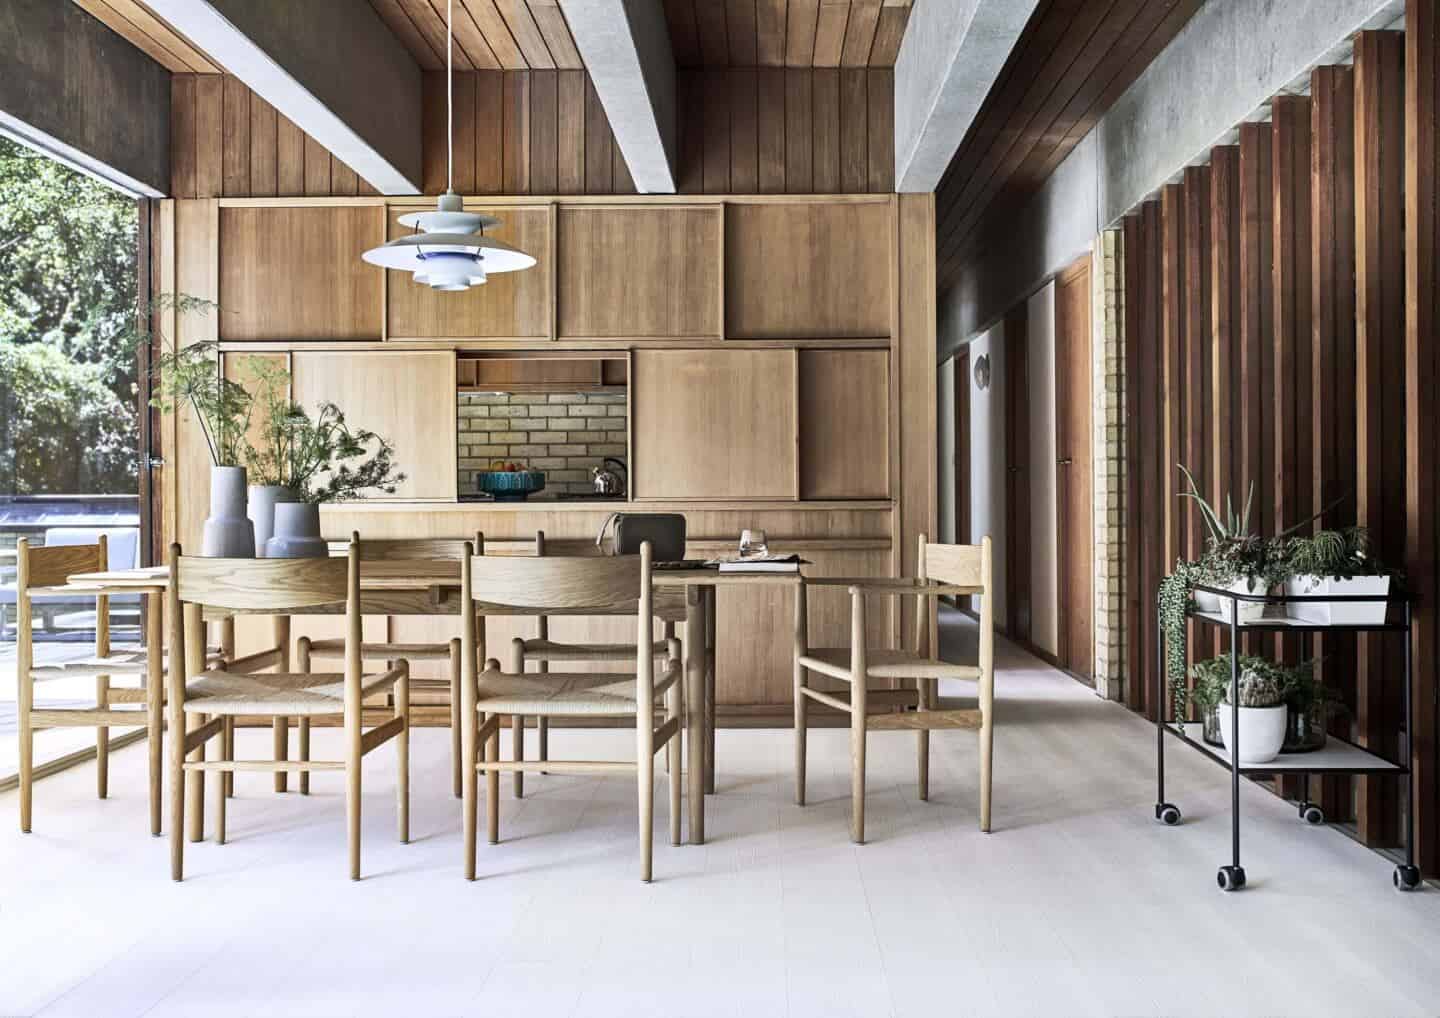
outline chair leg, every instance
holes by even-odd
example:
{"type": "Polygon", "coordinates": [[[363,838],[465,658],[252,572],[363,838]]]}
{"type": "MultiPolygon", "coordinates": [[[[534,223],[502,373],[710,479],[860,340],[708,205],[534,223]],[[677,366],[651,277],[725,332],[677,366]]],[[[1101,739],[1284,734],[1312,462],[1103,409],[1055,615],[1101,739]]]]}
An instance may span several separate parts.
{"type": "MultiPolygon", "coordinates": [[[[273,757],[276,762],[288,760],[288,749],[289,721],[288,717],[275,717],[272,724],[273,757]]],[[[274,777],[274,792],[283,793],[288,790],[288,773],[284,771],[276,771],[274,777]]]]}
{"type": "MultiPolygon", "coordinates": [[[[548,717],[537,717],[538,760],[544,762],[549,760],[548,749],[548,717]]],[[[542,769],[539,773],[543,775],[548,773],[542,769]]]]}
{"type": "MultiPolygon", "coordinates": [[[[525,757],[525,720],[524,715],[512,715],[512,753],[514,761],[523,761],[525,757]]],[[[523,772],[515,771],[513,775],[513,787],[515,798],[520,799],[524,796],[523,772]]]]}
{"type": "Polygon", "coordinates": [[[20,826],[22,833],[30,833],[32,829],[33,777],[33,731],[29,704],[22,704],[19,711],[19,774],[20,796],[20,826]]]}
{"type": "MultiPolygon", "coordinates": [[[[664,748],[668,777],[670,839],[672,846],[679,846],[682,842],[681,816],[682,808],[682,760],[681,756],[683,724],[678,726],[664,748]]],[[[682,718],[683,714],[683,682],[677,681],[666,691],[666,721],[682,718]]]]}
{"type": "Polygon", "coordinates": [[[405,719],[397,736],[397,809],[400,843],[410,843],[409,818],[410,799],[409,736],[410,701],[408,663],[402,663],[401,675],[396,684],[396,700],[395,715],[405,719]]]}
{"type": "MultiPolygon", "coordinates": [[[[309,717],[301,717],[298,722],[298,757],[303,762],[308,762],[310,757],[311,723],[309,717]]],[[[308,796],[310,792],[310,773],[307,769],[299,772],[297,780],[299,793],[303,796],[308,796]]]]}
{"type": "MultiPolygon", "coordinates": [[[[235,720],[233,716],[227,716],[224,721],[221,734],[223,751],[228,754],[227,759],[233,759],[235,743],[235,720]]],[[[221,773],[223,778],[222,784],[223,794],[228,798],[234,798],[234,781],[235,775],[233,771],[226,771],[221,773]]]]}
{"type": "Polygon", "coordinates": [[[640,868],[642,881],[651,882],[653,866],[654,773],[653,714],[643,711],[637,719],[637,782],[639,825],[640,868]]]}
{"type": "Polygon", "coordinates": [[[361,705],[356,704],[354,709],[345,719],[347,741],[346,766],[347,787],[346,792],[347,840],[350,880],[359,881],[361,874],[361,794],[362,790],[361,705]]]}
{"type": "Polygon", "coordinates": [[[188,798],[186,788],[187,775],[184,769],[185,756],[184,749],[185,721],[179,710],[171,711],[170,736],[170,837],[172,880],[180,882],[183,878],[183,865],[186,824],[186,809],[188,798]]]}
{"type": "Polygon", "coordinates": [[[980,731],[979,759],[980,777],[980,830],[984,833],[989,833],[991,829],[991,793],[993,750],[993,724],[987,710],[980,731]]]}
{"type": "Polygon", "coordinates": [[[865,840],[866,729],[865,699],[862,681],[852,682],[851,721],[852,789],[852,813],[851,836],[854,843],[863,844],[865,840]]]}
{"type": "Polygon", "coordinates": [[[795,803],[803,807],[806,803],[808,712],[808,698],[801,692],[805,685],[805,669],[797,660],[794,666],[794,737],[795,803]]]}
{"type": "MultiPolygon", "coordinates": [[[[204,771],[196,770],[186,773],[188,802],[187,811],[189,840],[198,843],[204,839],[204,802],[205,794],[204,771]]],[[[208,717],[202,714],[186,714],[187,723],[180,736],[182,746],[186,732],[202,726],[208,721],[208,717]]],[[[203,742],[190,753],[189,760],[196,762],[202,762],[206,759],[208,742],[203,742]]]]}
{"type": "MultiPolygon", "coordinates": [[[[108,797],[109,746],[109,726],[96,726],[96,786],[97,798],[104,800],[108,797]]],[[[96,694],[97,708],[101,710],[110,708],[110,676],[96,676],[96,694]]]]}
{"type": "Polygon", "coordinates": [[[454,639],[449,642],[450,690],[450,713],[453,795],[460,799],[463,795],[461,708],[461,640],[454,639]]]}
{"type": "Polygon", "coordinates": [[[150,682],[147,686],[147,703],[146,707],[147,721],[147,769],[151,835],[158,838],[162,832],[162,812],[163,736],[164,724],[162,714],[161,692],[158,683],[150,682]]]}
{"type": "MultiPolygon", "coordinates": [[[[229,772],[221,770],[215,772],[214,793],[214,805],[215,839],[217,845],[224,845],[226,841],[226,822],[227,800],[224,785],[224,777],[229,772]]],[[[220,757],[223,761],[233,760],[233,748],[224,735],[224,726],[222,722],[220,757]]]]}
{"type": "MultiPolygon", "coordinates": [[[[499,796],[500,776],[498,771],[491,770],[486,772],[487,792],[487,836],[490,844],[499,844],[499,796]]],[[[485,759],[490,762],[499,761],[499,747],[500,739],[498,726],[486,740],[485,759]]]]}
{"type": "Polygon", "coordinates": [[[478,760],[478,749],[474,726],[467,724],[462,731],[462,792],[463,870],[466,880],[474,880],[476,876],[476,850],[478,819],[478,775],[476,767],[478,760]]]}
{"type": "MultiPolygon", "coordinates": [[[[917,731],[917,766],[918,798],[922,801],[929,801],[929,765],[930,731],[922,728],[917,731]]],[[[935,705],[932,684],[935,680],[921,678],[917,680],[918,708],[921,712],[933,709],[935,705]]]]}

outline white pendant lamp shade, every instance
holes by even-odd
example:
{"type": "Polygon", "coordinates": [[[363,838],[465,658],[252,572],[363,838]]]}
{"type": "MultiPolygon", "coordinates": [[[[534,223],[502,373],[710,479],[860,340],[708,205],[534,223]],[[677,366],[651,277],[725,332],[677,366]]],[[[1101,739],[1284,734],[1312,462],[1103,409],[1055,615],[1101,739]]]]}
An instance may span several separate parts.
{"type": "MultiPolygon", "coordinates": [[[[399,222],[418,231],[364,252],[364,261],[384,268],[411,272],[416,283],[442,291],[461,291],[486,282],[488,274],[528,269],[536,264],[535,258],[501,241],[483,235],[483,230],[499,225],[501,221],[491,216],[465,211],[461,197],[454,193],[452,184],[438,200],[436,211],[409,213],[398,218],[399,222]]],[[[450,63],[451,34],[447,16],[447,120],[450,126],[450,149],[449,166],[453,182],[453,108],[451,98],[453,67],[450,63]]]]}

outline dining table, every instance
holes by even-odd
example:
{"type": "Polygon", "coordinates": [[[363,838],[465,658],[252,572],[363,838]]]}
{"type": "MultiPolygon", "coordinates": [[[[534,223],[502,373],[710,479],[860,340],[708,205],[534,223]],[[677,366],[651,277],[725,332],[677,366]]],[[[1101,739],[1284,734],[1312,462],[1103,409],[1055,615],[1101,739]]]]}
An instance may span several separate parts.
{"type": "MultiPolygon", "coordinates": [[[[705,797],[714,793],[715,752],[714,741],[716,657],[716,590],[754,586],[800,586],[804,581],[800,572],[726,572],[713,567],[694,566],[681,568],[656,568],[651,575],[654,588],[684,589],[685,609],[682,649],[686,699],[686,757],[689,830],[688,841],[693,844],[705,843],[705,797]]],[[[366,562],[361,575],[361,613],[369,615],[430,615],[459,613],[460,562],[449,560],[394,560],[366,562]]],[[[72,574],[66,586],[81,595],[147,594],[154,611],[169,586],[169,568],[162,566],[72,574]]],[[[294,614],[333,614],[343,611],[344,604],[316,606],[294,614]]],[[[160,626],[147,627],[147,651],[153,651],[149,641],[158,640],[160,626]]],[[[529,614],[519,609],[500,612],[487,608],[482,614],[529,614]]],[[[288,638],[288,622],[277,625],[277,632],[288,638]]]]}

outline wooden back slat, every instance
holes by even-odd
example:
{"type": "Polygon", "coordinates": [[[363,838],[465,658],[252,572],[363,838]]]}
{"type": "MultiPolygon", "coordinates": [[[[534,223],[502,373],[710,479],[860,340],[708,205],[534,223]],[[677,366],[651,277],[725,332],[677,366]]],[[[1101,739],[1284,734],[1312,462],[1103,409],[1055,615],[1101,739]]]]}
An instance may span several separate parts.
{"type": "Polygon", "coordinates": [[[925,545],[923,566],[924,574],[928,579],[957,586],[984,587],[985,559],[989,551],[988,545],[954,545],[930,543],[925,545]]]}
{"type": "Polygon", "coordinates": [[[471,594],[483,611],[485,605],[561,613],[610,614],[633,614],[637,613],[642,584],[648,586],[649,574],[643,574],[642,563],[639,557],[549,557],[523,558],[476,556],[471,559],[471,594]]]}
{"type": "Polygon", "coordinates": [[[284,559],[231,559],[182,556],[178,558],[176,584],[180,601],[236,611],[280,613],[317,606],[344,603],[347,599],[348,558],[284,559]]]}
{"type": "MultiPolygon", "coordinates": [[[[653,592],[654,617],[667,622],[683,622],[686,615],[686,591],[682,586],[672,588],[662,588],[653,592]]],[[[536,536],[536,557],[547,557],[549,544],[542,529],[536,536]]],[[[600,555],[599,549],[594,548],[593,543],[586,540],[582,555],[570,557],[616,557],[600,555]]],[[[612,614],[633,614],[634,608],[632,607],[612,614]]],[[[638,561],[639,555],[631,556],[638,561]]],[[[600,611],[592,614],[606,614],[600,611]]]]}
{"type": "Polygon", "coordinates": [[[32,546],[26,538],[17,543],[17,573],[27,588],[64,585],[70,575],[104,570],[108,567],[106,548],[102,538],[100,543],[90,545],[32,546]]]}

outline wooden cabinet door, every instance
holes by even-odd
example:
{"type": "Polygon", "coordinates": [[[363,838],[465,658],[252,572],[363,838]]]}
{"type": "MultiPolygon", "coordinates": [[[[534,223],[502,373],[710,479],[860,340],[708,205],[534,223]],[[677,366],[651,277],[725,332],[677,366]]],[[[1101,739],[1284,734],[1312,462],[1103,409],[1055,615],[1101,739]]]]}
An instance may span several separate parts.
{"type": "Polygon", "coordinates": [[[1093,509],[1091,463],[1092,424],[1090,266],[1086,257],[1058,277],[1056,289],[1056,432],[1059,575],[1058,656],[1063,667],[1088,679],[1093,673],[1093,509]]]}
{"type": "Polygon", "coordinates": [[[1004,325],[1005,440],[1006,444],[1006,510],[1009,538],[1006,549],[1007,631],[1012,639],[1028,643],[1031,638],[1032,597],[1030,541],[1032,502],[1031,494],[1028,308],[1023,301],[1007,314],[1004,325]]]}
{"type": "Polygon", "coordinates": [[[797,497],[796,382],[795,350],[636,350],[632,383],[633,489],[637,498],[678,499],[788,499],[797,497]]]}
{"type": "Polygon", "coordinates": [[[332,401],[344,412],[349,427],[370,429],[394,444],[396,464],[407,476],[393,496],[376,495],[381,498],[455,500],[457,489],[455,357],[452,352],[424,352],[407,350],[396,352],[295,352],[292,356],[292,398],[313,415],[319,402],[332,401]]]}
{"type": "Polygon", "coordinates": [[[800,496],[804,499],[886,498],[889,493],[889,350],[832,350],[816,349],[799,351],[800,496]]]}

